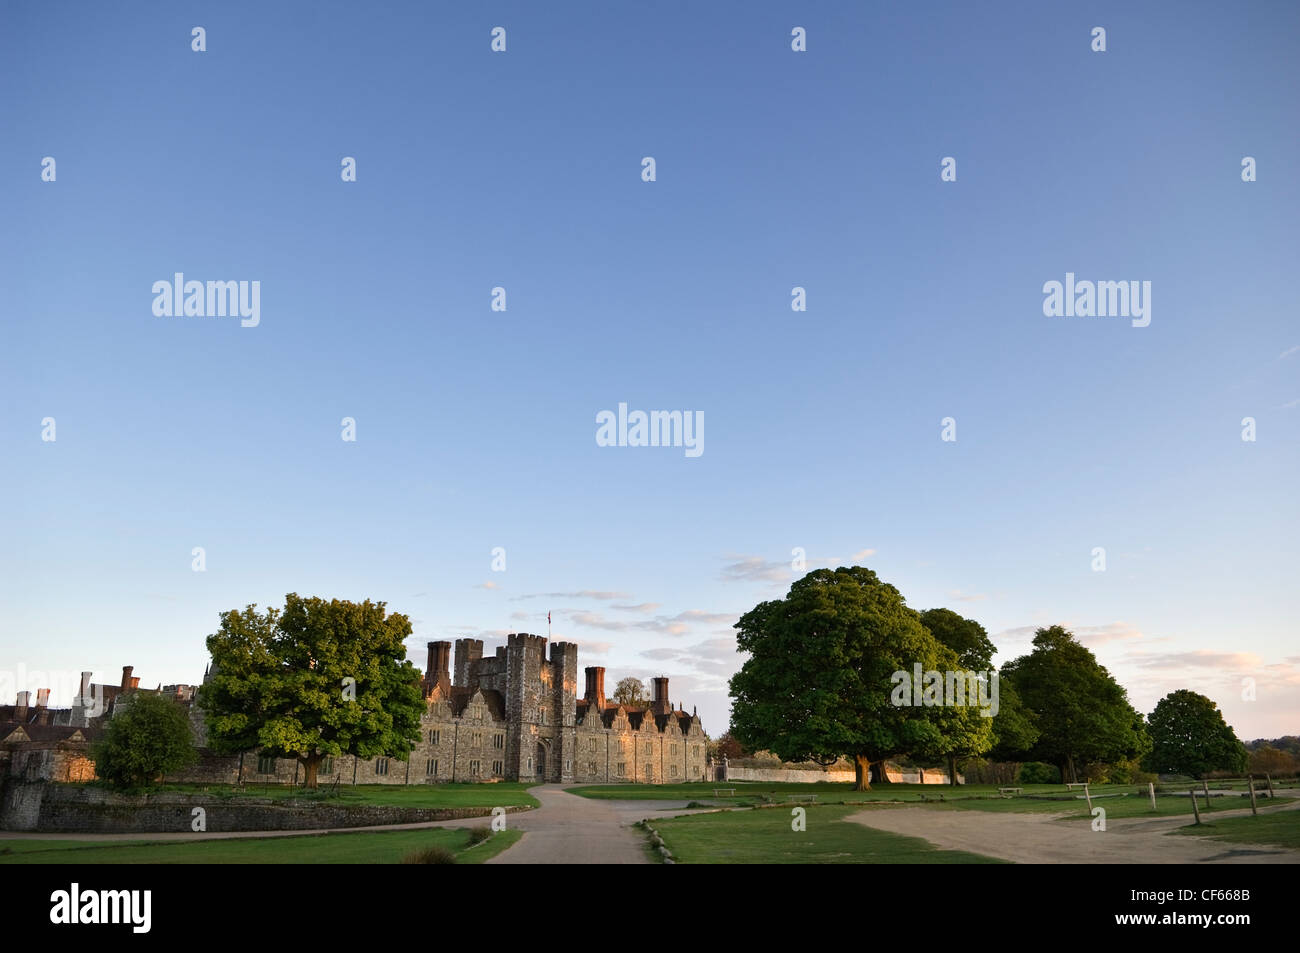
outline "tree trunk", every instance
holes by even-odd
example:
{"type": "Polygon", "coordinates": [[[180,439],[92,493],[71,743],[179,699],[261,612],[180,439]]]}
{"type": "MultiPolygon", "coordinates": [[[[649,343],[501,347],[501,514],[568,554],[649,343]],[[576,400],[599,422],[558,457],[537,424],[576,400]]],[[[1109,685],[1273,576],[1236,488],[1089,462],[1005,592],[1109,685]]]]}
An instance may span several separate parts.
{"type": "Polygon", "coordinates": [[[870,780],[880,784],[886,784],[891,783],[885,768],[885,759],[870,763],[870,780]]]}
{"type": "Polygon", "coordinates": [[[956,767],[955,754],[949,754],[948,758],[948,762],[950,778],[950,785],[955,787],[958,783],[956,767]]]}
{"type": "Polygon", "coordinates": [[[318,769],[322,756],[318,754],[305,757],[299,759],[303,766],[304,770],[304,788],[315,789],[318,787],[318,769]]]}
{"type": "Polygon", "coordinates": [[[870,791],[870,762],[867,756],[856,754],[854,756],[855,782],[854,791],[870,791]]]}

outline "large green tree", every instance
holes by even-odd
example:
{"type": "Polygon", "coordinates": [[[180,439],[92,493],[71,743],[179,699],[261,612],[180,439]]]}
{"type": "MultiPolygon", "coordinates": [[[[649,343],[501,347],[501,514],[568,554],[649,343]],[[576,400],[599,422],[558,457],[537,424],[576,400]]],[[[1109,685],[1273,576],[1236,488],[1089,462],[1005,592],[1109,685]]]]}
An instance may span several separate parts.
{"type": "Polygon", "coordinates": [[[869,790],[871,775],[884,780],[884,760],[907,752],[942,750],[944,725],[959,717],[940,707],[901,707],[893,704],[894,672],[912,672],[918,662],[926,670],[955,670],[958,657],[930,634],[896,588],[879,580],[874,571],[861,567],[815,570],[794,583],[783,600],[762,602],[737,622],[737,649],[750,655],[729,683],[733,701],[731,733],[750,750],[770,750],[783,760],[831,763],[843,754],[854,760],[858,790],[869,790]]]}
{"type": "Polygon", "coordinates": [[[420,736],[420,719],[425,710],[419,672],[406,658],[405,640],[413,631],[406,615],[386,613],[385,603],[330,601],[289,593],[282,611],[271,608],[260,614],[254,604],[241,611],[223,612],[219,631],[206,640],[214,664],[198,696],[207,721],[209,747],[227,754],[259,748],[267,755],[297,759],[303,766],[306,786],[316,787],[319,764],[326,757],[347,754],[364,759],[387,756],[405,760],[420,736]]]}
{"type": "Polygon", "coordinates": [[[90,757],[95,763],[97,776],[111,784],[130,787],[151,785],[160,775],[187,767],[198,759],[186,710],[173,699],[151,692],[137,690],[119,697],[102,739],[91,744],[90,757]]]}
{"type": "Polygon", "coordinates": [[[1166,773],[1177,773],[1199,778],[1214,770],[1243,771],[1247,768],[1248,753],[1211,699],[1189,690],[1178,690],[1160,699],[1147,721],[1152,747],[1146,761],[1149,770],[1166,773]]]}
{"type": "Polygon", "coordinates": [[[1126,691],[1074,636],[1061,626],[1037,629],[1032,652],[1006,663],[1002,669],[1003,683],[1010,681],[1027,711],[1031,713],[1039,736],[1030,753],[1033,758],[1059,765],[1063,779],[1078,780],[1078,768],[1088,763],[1140,758],[1149,750],[1150,742],[1143,728],[1143,717],[1128,702],[1126,691]]]}
{"type": "MultiPolygon", "coordinates": [[[[983,626],[946,608],[935,608],[920,613],[921,622],[936,639],[955,653],[961,670],[980,673],[988,677],[996,649],[983,626]]],[[[978,710],[969,708],[957,710],[953,722],[943,735],[950,743],[946,749],[937,753],[947,761],[951,786],[958,784],[957,759],[975,757],[989,750],[995,742],[993,722],[1002,715],[1001,700],[999,696],[999,714],[991,717],[979,715],[978,710]]]]}

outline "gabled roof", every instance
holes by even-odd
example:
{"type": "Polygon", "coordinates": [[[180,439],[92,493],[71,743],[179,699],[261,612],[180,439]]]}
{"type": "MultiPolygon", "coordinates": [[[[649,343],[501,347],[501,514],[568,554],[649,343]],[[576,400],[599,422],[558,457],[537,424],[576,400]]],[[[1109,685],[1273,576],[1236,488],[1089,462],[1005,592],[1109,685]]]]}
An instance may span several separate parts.
{"type": "Polygon", "coordinates": [[[18,724],[12,722],[8,724],[0,724],[0,743],[45,742],[82,742],[96,739],[100,733],[97,729],[86,729],[63,725],[18,724]]]}
{"type": "Polygon", "coordinates": [[[499,691],[480,689],[472,691],[470,689],[453,687],[450,693],[449,702],[453,716],[460,717],[476,694],[481,696],[489,712],[496,721],[505,721],[505,700],[499,691]]]}

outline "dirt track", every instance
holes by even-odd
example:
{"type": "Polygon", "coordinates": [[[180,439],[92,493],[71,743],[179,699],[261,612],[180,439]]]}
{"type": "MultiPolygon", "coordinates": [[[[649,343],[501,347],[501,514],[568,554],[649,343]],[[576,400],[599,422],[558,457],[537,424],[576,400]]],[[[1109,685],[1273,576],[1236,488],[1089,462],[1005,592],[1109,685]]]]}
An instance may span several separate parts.
{"type": "MultiPolygon", "coordinates": [[[[1204,837],[1168,835],[1174,829],[1191,823],[1187,817],[1129,818],[1109,820],[1106,831],[1094,831],[1084,819],[1071,824],[1057,820],[1060,814],[1000,813],[972,810],[946,810],[879,807],[852,814],[846,819],[882,831],[923,838],[941,849],[959,850],[1022,863],[1086,863],[1109,864],[1150,863],[1186,864],[1199,863],[1300,863],[1300,851],[1262,845],[1239,845],[1204,837]]],[[[1248,810],[1214,811],[1210,819],[1249,815],[1248,810]]],[[[1271,810],[1300,810],[1300,802],[1271,810]]]]}

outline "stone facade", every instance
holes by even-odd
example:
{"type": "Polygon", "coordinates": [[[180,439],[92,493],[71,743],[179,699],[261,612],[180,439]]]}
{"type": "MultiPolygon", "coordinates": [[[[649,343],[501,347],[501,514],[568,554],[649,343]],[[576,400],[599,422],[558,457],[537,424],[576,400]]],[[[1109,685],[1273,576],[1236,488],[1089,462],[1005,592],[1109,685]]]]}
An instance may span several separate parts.
{"type": "MultiPolygon", "coordinates": [[[[706,737],[698,716],[668,702],[668,678],[655,678],[653,700],[645,706],[621,706],[604,697],[604,668],[586,668],[586,692],[579,696],[577,645],[563,642],[550,643],[540,635],[512,634],[494,656],[484,657],[482,640],[460,639],[454,644],[454,681],[451,674],[452,642],[428,642],[428,660],[423,683],[427,707],[421,726],[421,735],[408,760],[335,758],[320,767],[319,784],[402,784],[492,781],[654,783],[707,780],[706,737]]],[[[173,781],[294,783],[301,767],[293,759],[268,759],[250,751],[242,757],[207,757],[173,781]]]]}

